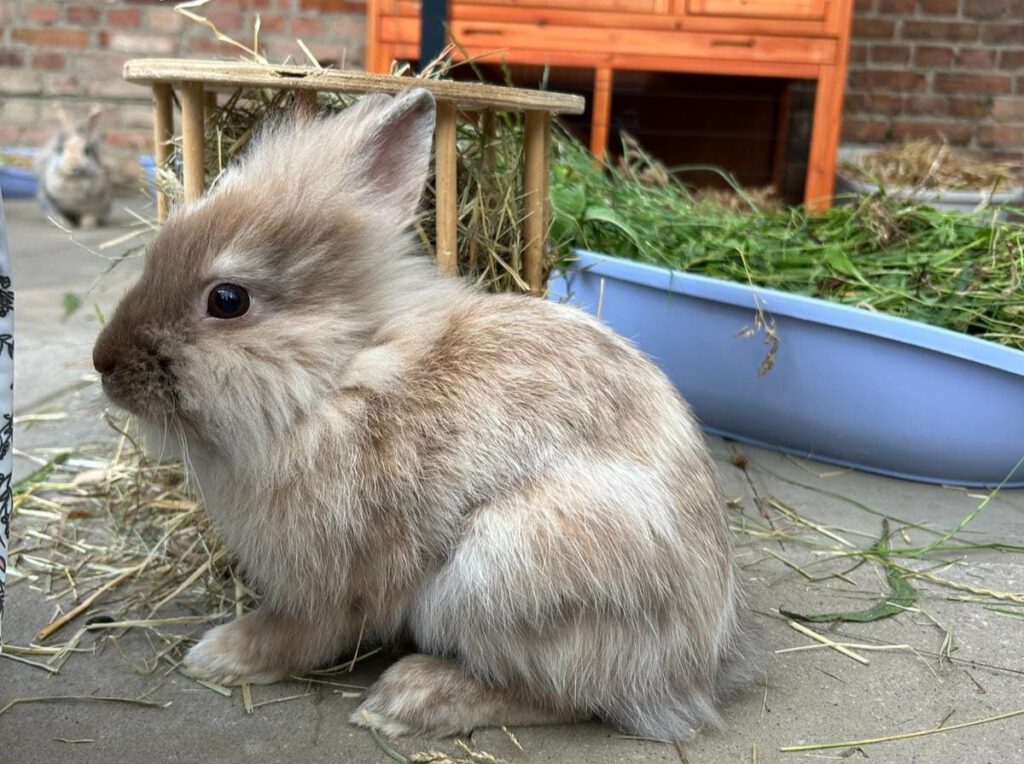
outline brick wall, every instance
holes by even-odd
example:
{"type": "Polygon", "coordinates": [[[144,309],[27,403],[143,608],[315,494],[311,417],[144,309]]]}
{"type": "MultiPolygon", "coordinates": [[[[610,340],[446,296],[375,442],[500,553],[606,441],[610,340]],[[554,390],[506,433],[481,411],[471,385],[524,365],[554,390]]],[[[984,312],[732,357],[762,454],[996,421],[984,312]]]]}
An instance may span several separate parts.
{"type": "MultiPolygon", "coordinates": [[[[1016,154],[1024,150],[1024,0],[857,0],[844,132],[846,142],[881,143],[913,136],[942,134],[958,144],[1016,154]]],[[[172,3],[158,0],[66,0],[44,3],[27,0],[0,0],[0,145],[41,145],[52,131],[54,104],[60,102],[82,114],[93,103],[109,107],[103,124],[110,143],[123,158],[149,149],[150,112],[147,91],[121,80],[121,67],[127,58],[236,56],[236,49],[215,40],[210,31],[175,14],[172,3]]],[[[269,59],[305,58],[294,40],[299,36],[324,63],[361,66],[365,47],[365,2],[342,0],[216,0],[196,11],[209,17],[223,32],[237,39],[249,39],[257,11],[262,19],[261,43],[269,59]]]]}
{"type": "Polygon", "coordinates": [[[1013,155],[1018,159],[1024,148],[1024,0],[857,0],[855,13],[843,131],[845,142],[880,143],[914,137],[943,135],[953,143],[1013,155]]]}
{"type": "MultiPolygon", "coordinates": [[[[123,174],[131,174],[135,154],[150,151],[151,109],[147,89],[122,80],[122,67],[126,59],[144,57],[236,57],[240,51],[216,40],[209,30],[176,14],[172,3],[158,0],[77,0],[42,3],[29,0],[0,0],[0,145],[39,146],[49,139],[56,124],[54,106],[60,102],[74,114],[85,114],[93,104],[106,107],[101,125],[123,174]]],[[[295,40],[300,37],[321,62],[351,67],[362,65],[365,43],[365,3],[342,0],[215,0],[194,12],[207,16],[221,31],[235,39],[250,41],[256,12],[261,16],[260,44],[269,59],[280,62],[287,56],[304,63],[305,57],[295,40]]]]}

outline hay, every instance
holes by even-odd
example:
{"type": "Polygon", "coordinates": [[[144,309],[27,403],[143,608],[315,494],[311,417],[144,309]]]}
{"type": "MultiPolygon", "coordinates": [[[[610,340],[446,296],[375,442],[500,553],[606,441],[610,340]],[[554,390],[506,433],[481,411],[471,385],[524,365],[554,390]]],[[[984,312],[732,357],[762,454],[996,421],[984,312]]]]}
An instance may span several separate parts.
{"type": "Polygon", "coordinates": [[[0,167],[6,167],[31,170],[34,169],[35,157],[30,155],[13,153],[0,151],[0,167]]]}
{"type": "MultiPolygon", "coordinates": [[[[523,189],[520,170],[523,158],[523,115],[516,113],[472,113],[458,113],[457,139],[458,231],[458,266],[460,275],[471,278],[485,290],[500,292],[529,292],[529,287],[522,276],[522,254],[525,249],[523,189]]],[[[206,187],[213,187],[230,162],[241,155],[264,123],[286,113],[308,109],[292,91],[271,89],[238,89],[225,96],[206,118],[206,187]]],[[[181,136],[176,136],[170,160],[157,171],[156,186],[177,203],[183,196],[181,136]]],[[[435,257],[435,191],[432,177],[425,191],[416,228],[425,256],[435,257]]],[[[414,77],[407,68],[398,68],[393,74],[409,77],[411,88],[417,78],[444,78],[456,67],[470,64],[455,64],[447,53],[414,77]]],[[[353,96],[337,93],[316,93],[316,110],[322,114],[339,112],[356,100],[353,96]]],[[[543,265],[544,277],[556,263],[557,249],[551,248],[543,265]]]]}
{"type": "Polygon", "coordinates": [[[143,457],[123,432],[112,454],[92,447],[58,453],[13,488],[13,510],[20,543],[11,549],[10,585],[29,584],[56,605],[56,612],[31,645],[13,648],[14,657],[35,659],[39,667],[56,674],[78,650],[89,632],[116,640],[131,630],[147,631],[154,650],[135,667],[147,675],[154,672],[166,656],[179,657],[186,644],[211,623],[252,607],[254,600],[210,528],[206,513],[187,491],[181,464],[158,464],[143,457]]]}
{"type": "Polygon", "coordinates": [[[919,139],[869,152],[856,160],[848,160],[841,163],[842,168],[861,179],[886,188],[907,187],[940,191],[971,189],[989,193],[1012,190],[1021,186],[1020,165],[982,158],[962,149],[951,146],[946,142],[927,139],[919,139]]]}

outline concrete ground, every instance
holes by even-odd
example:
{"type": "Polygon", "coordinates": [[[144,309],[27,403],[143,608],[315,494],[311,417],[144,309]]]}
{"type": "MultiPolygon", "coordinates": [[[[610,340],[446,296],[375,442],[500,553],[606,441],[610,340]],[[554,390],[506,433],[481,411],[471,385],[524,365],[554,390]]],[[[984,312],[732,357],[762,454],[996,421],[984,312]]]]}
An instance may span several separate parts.
{"type": "MultiPolygon", "coordinates": [[[[777,533],[737,532],[737,559],[772,652],[764,681],[725,709],[726,729],[706,732],[682,746],[628,738],[597,723],[513,730],[522,750],[501,730],[481,730],[464,742],[509,762],[775,762],[813,758],[907,762],[1024,762],[1024,715],[955,730],[956,725],[1024,709],[1024,554],[993,551],[943,557],[955,564],[935,569],[937,558],[910,566],[956,586],[913,578],[921,597],[912,609],[881,621],[811,626],[836,641],[867,646],[853,648],[869,665],[822,646],[785,623],[777,608],[809,613],[866,609],[888,591],[881,568],[869,562],[842,579],[807,580],[848,567],[834,562],[807,567],[839,542],[804,524],[809,521],[859,548],[870,546],[880,533],[880,518],[869,509],[898,518],[896,544],[925,545],[935,538],[911,523],[939,530],[952,528],[981,504],[984,493],[915,484],[842,470],[712,438],[735,523],[764,524],[754,499],[776,502],[796,512],[788,517],[777,506],[770,511],[777,533]],[[780,747],[806,743],[859,740],[941,727],[949,731],[897,741],[808,752],[780,753],[780,747]],[[736,466],[737,451],[747,458],[746,471],[736,466]],[[793,540],[796,536],[819,544],[818,550],[793,540]],[[951,659],[939,659],[946,645],[951,659]]],[[[367,733],[346,723],[360,688],[368,686],[388,661],[369,661],[337,680],[350,688],[292,683],[253,688],[254,702],[304,695],[245,713],[240,691],[224,698],[179,674],[140,676],[114,648],[73,657],[57,676],[15,661],[0,659],[0,709],[11,699],[77,695],[137,697],[145,693],[168,708],[65,701],[22,704],[0,711],[0,762],[78,762],[389,762],[393,760],[367,733]]],[[[16,413],[21,417],[15,446],[21,451],[111,439],[87,357],[100,322],[92,304],[107,312],[140,268],[137,262],[119,266],[73,318],[62,320],[62,294],[85,291],[107,261],[82,249],[40,217],[32,203],[12,202],[7,207],[17,300],[16,413]]],[[[962,535],[970,540],[1024,544],[1024,491],[998,495],[962,535]]],[[[24,645],[52,618],[53,605],[23,580],[10,588],[3,635],[6,643],[24,645]]],[[[434,749],[459,754],[456,741],[403,739],[391,744],[402,755],[434,749]]],[[[80,236],[92,248],[128,230],[121,226],[80,236]]],[[[33,463],[19,457],[17,475],[25,475],[33,463]]],[[[132,636],[120,643],[131,653],[132,636]]],[[[133,646],[145,649],[143,635],[133,646]]]]}

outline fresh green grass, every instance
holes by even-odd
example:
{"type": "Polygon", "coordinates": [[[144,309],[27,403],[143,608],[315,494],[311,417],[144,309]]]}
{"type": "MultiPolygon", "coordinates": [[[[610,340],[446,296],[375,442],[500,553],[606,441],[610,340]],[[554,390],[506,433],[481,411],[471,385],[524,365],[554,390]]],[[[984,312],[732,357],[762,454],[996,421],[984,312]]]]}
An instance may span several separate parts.
{"type": "MultiPolygon", "coordinates": [[[[737,210],[699,200],[683,182],[669,174],[639,148],[629,146],[621,165],[595,166],[585,147],[561,134],[556,141],[552,172],[553,236],[563,258],[573,248],[582,248],[703,275],[806,295],[912,319],[1024,349],[1024,226],[999,220],[995,210],[969,214],[947,212],[881,195],[856,199],[816,215],[799,208],[766,209],[751,198],[737,210]]],[[[742,201],[745,191],[734,186],[742,201]]]]}

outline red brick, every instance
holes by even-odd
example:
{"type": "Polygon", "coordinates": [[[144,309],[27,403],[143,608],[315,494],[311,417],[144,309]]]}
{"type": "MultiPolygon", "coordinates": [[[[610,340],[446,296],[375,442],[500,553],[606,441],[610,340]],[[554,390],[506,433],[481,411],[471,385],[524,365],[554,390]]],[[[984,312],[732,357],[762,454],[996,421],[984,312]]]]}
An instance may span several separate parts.
{"type": "Polygon", "coordinates": [[[75,29],[50,29],[14,28],[11,33],[12,40],[30,44],[43,48],[85,48],[89,43],[90,31],[75,29]]]}
{"type": "Polygon", "coordinates": [[[92,25],[99,22],[101,13],[99,8],[92,6],[69,6],[66,10],[66,17],[68,22],[74,24],[92,25]]]}
{"type": "Polygon", "coordinates": [[[309,37],[321,36],[326,32],[323,21],[318,18],[308,17],[295,17],[290,20],[289,29],[289,34],[296,36],[309,37]]]}
{"type": "Polygon", "coordinates": [[[944,42],[972,42],[978,38],[979,25],[975,22],[952,22],[908,20],[903,24],[902,35],[903,39],[922,40],[932,40],[944,42]]]}
{"type": "Polygon", "coordinates": [[[855,0],[855,13],[859,15],[872,13],[875,9],[875,0],[855,0]]]}
{"type": "Polygon", "coordinates": [[[986,117],[990,114],[992,107],[991,100],[987,98],[954,98],[950,100],[949,114],[953,116],[962,117],[977,120],[986,117]]]}
{"type": "Polygon", "coordinates": [[[851,64],[860,64],[868,62],[869,50],[869,46],[865,44],[858,44],[854,42],[850,46],[849,60],[851,64]]]}
{"type": "Polygon", "coordinates": [[[844,114],[851,115],[867,111],[867,94],[854,92],[847,92],[844,99],[843,110],[844,114]]]}
{"type": "Polygon", "coordinates": [[[1002,148],[1019,147],[1024,147],[1024,124],[1018,125],[1003,125],[983,126],[979,129],[977,139],[979,144],[986,147],[1002,148]]]}
{"type": "Polygon", "coordinates": [[[47,25],[55,23],[59,17],[59,7],[56,3],[52,4],[47,4],[38,3],[29,5],[27,16],[28,21],[37,24],[42,24],[47,25]]]}
{"type": "Polygon", "coordinates": [[[112,32],[106,42],[110,49],[130,54],[152,56],[173,54],[177,46],[177,38],[163,35],[137,34],[122,32],[112,32]]]}
{"type": "Polygon", "coordinates": [[[955,58],[955,62],[956,66],[964,68],[994,68],[996,60],[996,51],[988,48],[968,48],[959,50],[955,58]]]}
{"type": "Polygon", "coordinates": [[[962,7],[962,15],[966,18],[985,20],[1000,19],[1012,19],[1010,5],[1006,0],[965,0],[962,7]]]}
{"type": "Polygon", "coordinates": [[[222,32],[233,32],[242,29],[242,14],[237,11],[214,11],[204,14],[208,20],[222,32]]]}
{"type": "Polygon", "coordinates": [[[0,50],[0,67],[21,67],[24,63],[24,56],[22,52],[15,50],[0,50]]]}
{"type": "Polygon", "coordinates": [[[177,32],[183,27],[185,20],[181,14],[175,12],[173,8],[169,7],[148,8],[146,19],[146,26],[150,31],[163,32],[177,32]]]}
{"type": "Polygon", "coordinates": [[[65,59],[62,53],[41,51],[33,53],[32,60],[32,67],[37,70],[58,71],[64,69],[65,59]]]}
{"type": "Polygon", "coordinates": [[[342,13],[365,12],[366,3],[364,2],[345,0],[300,0],[299,4],[302,11],[317,11],[323,13],[342,13]]]}
{"type": "Polygon", "coordinates": [[[1018,21],[1014,23],[986,23],[982,25],[981,41],[988,44],[1024,46],[1024,23],[1018,21]]]}
{"type": "Polygon", "coordinates": [[[927,68],[946,67],[951,66],[954,56],[954,49],[950,47],[926,46],[919,46],[915,47],[914,62],[915,66],[927,68]]]}
{"type": "Polygon", "coordinates": [[[186,46],[187,51],[193,53],[202,53],[206,54],[215,53],[223,54],[230,51],[238,51],[232,46],[230,48],[228,43],[219,42],[214,38],[206,36],[188,38],[186,46]]]}
{"type": "Polygon", "coordinates": [[[995,99],[992,111],[992,116],[997,120],[1024,122],[1024,97],[1000,97],[995,99]]]}
{"type": "Polygon", "coordinates": [[[884,120],[852,118],[847,117],[843,120],[842,131],[842,137],[843,141],[876,143],[885,141],[888,136],[887,124],[884,120]]]}
{"type": "MultiPolygon", "coordinates": [[[[956,16],[959,11],[960,0],[920,0],[921,10],[930,15],[947,15],[956,16]]],[[[968,5],[975,0],[966,0],[968,5]]]]}
{"type": "Polygon", "coordinates": [[[1000,52],[999,61],[1000,68],[1004,70],[1019,70],[1024,69],[1024,50],[1004,50],[1000,52]]]}
{"type": "Polygon", "coordinates": [[[899,95],[888,94],[884,93],[868,93],[866,96],[866,109],[871,113],[889,115],[898,115],[903,110],[903,97],[899,95]]]}
{"type": "Polygon", "coordinates": [[[108,11],[107,18],[108,23],[111,27],[130,28],[136,28],[140,26],[142,17],[142,11],[137,8],[113,8],[108,11]]]}
{"type": "Polygon", "coordinates": [[[871,60],[873,63],[892,64],[905,64],[909,63],[911,55],[911,51],[910,47],[901,45],[886,45],[876,44],[871,46],[871,60]]]}
{"type": "Polygon", "coordinates": [[[852,27],[852,36],[857,39],[892,39],[895,27],[894,20],[873,18],[855,18],[852,27]]]}
{"type": "Polygon", "coordinates": [[[285,29],[284,20],[284,16],[280,14],[260,14],[261,34],[283,34],[285,29]]]}
{"type": "Polygon", "coordinates": [[[922,74],[910,71],[880,70],[852,72],[849,78],[851,87],[869,91],[878,89],[902,92],[919,91],[926,85],[926,77],[922,74]]]}
{"type": "Polygon", "coordinates": [[[977,75],[936,73],[934,81],[934,88],[936,93],[965,94],[1000,94],[1012,92],[1012,82],[1011,77],[1004,75],[977,75]]]}
{"type": "Polygon", "coordinates": [[[916,5],[916,0],[879,0],[878,8],[878,12],[890,14],[912,14],[916,5]]]}
{"type": "Polygon", "coordinates": [[[947,114],[949,109],[949,99],[945,97],[928,95],[913,95],[907,97],[904,102],[904,110],[906,114],[921,115],[935,115],[939,116],[947,114]]]}
{"type": "Polygon", "coordinates": [[[894,140],[902,140],[910,138],[942,138],[957,144],[966,144],[974,137],[974,125],[962,122],[916,121],[899,121],[892,126],[891,135],[894,140]]]}

